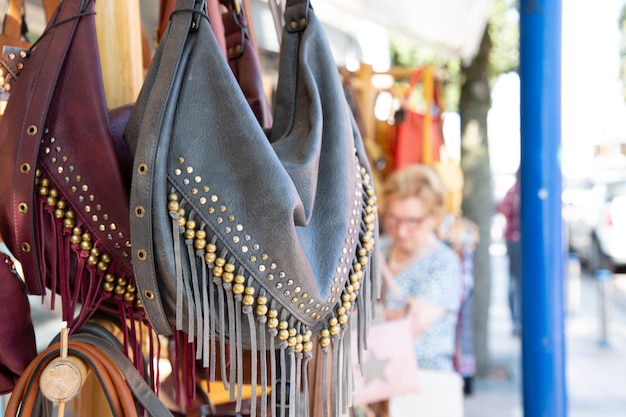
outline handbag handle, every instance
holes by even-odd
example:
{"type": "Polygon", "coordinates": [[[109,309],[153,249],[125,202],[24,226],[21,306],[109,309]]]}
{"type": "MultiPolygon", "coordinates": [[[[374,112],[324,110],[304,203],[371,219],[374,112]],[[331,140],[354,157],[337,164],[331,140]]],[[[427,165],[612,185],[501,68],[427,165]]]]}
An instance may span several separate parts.
{"type": "MultiPolygon", "coordinates": [[[[80,332],[71,336],[68,345],[68,353],[80,359],[94,372],[115,415],[122,416],[134,416],[138,415],[134,397],[149,414],[154,417],[172,417],[172,414],[159,399],[129,360],[108,337],[102,337],[101,331],[96,330],[88,332],[80,332]]],[[[36,359],[31,362],[18,381],[7,406],[5,416],[16,416],[21,405],[20,415],[30,416],[37,410],[42,397],[36,394],[39,390],[39,380],[44,370],[53,360],[59,356],[59,342],[53,344],[41,353],[36,359]]]]}

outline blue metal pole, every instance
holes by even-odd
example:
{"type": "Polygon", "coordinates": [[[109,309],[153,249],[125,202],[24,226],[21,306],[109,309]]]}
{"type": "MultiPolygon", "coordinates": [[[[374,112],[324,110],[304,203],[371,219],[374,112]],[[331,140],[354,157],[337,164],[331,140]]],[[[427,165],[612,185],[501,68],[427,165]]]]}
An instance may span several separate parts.
{"type": "Polygon", "coordinates": [[[524,417],[565,417],[567,413],[567,395],[565,373],[564,300],[564,250],[562,233],[560,144],[561,128],[561,0],[521,0],[520,5],[520,68],[521,90],[521,219],[522,241],[522,364],[524,417]]]}

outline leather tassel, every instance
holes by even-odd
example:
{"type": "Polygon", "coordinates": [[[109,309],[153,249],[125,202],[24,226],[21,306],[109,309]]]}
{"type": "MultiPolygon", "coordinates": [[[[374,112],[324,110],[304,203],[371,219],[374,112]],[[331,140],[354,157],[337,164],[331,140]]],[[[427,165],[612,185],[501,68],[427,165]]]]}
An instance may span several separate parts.
{"type": "Polygon", "coordinates": [[[342,339],[343,349],[342,374],[343,374],[342,393],[342,412],[343,414],[347,413],[349,407],[352,402],[351,396],[352,390],[351,378],[352,374],[351,361],[351,335],[349,330],[346,326],[343,331],[343,335],[342,339]]]}
{"type": "MultiPolygon", "coordinates": [[[[237,354],[235,346],[236,346],[236,332],[235,313],[234,300],[232,290],[232,282],[223,282],[223,286],[226,297],[227,305],[228,326],[229,338],[228,348],[230,353],[229,362],[229,400],[231,401],[235,400],[236,372],[236,359],[237,354]]],[[[225,379],[226,373],[223,373],[223,379],[225,379]]]]}
{"type": "Polygon", "coordinates": [[[250,352],[251,358],[251,390],[250,407],[251,417],[256,417],[256,401],[257,397],[256,393],[257,389],[257,357],[256,334],[256,324],[254,318],[252,305],[243,305],[243,311],[247,318],[249,325],[251,344],[250,352]]]}
{"type": "MultiPolygon", "coordinates": [[[[240,413],[241,409],[242,398],[243,378],[243,362],[242,358],[243,354],[242,341],[242,331],[241,333],[242,319],[241,315],[242,307],[242,293],[238,293],[233,295],[236,303],[235,308],[235,319],[236,339],[235,343],[236,347],[236,362],[237,386],[237,390],[235,411],[240,413]]],[[[232,367],[232,360],[231,365],[232,367]]]]}
{"type": "Polygon", "coordinates": [[[226,345],[225,341],[226,337],[225,314],[226,314],[224,297],[225,299],[225,292],[223,289],[223,282],[220,276],[214,276],[213,281],[217,288],[216,288],[218,296],[218,314],[219,324],[220,346],[220,366],[223,384],[225,390],[229,390],[229,383],[227,378],[226,365],[226,345]]]}
{"type": "Polygon", "coordinates": [[[329,347],[323,347],[322,350],[322,400],[324,417],[328,417],[329,413],[329,409],[328,394],[329,390],[328,383],[328,357],[331,353],[329,347]]]}
{"type": "Polygon", "coordinates": [[[341,336],[342,335],[338,334],[333,337],[332,347],[331,384],[332,389],[331,394],[331,402],[333,409],[333,416],[339,416],[340,409],[339,406],[340,392],[340,388],[339,382],[340,376],[341,344],[341,336]]]}
{"type": "MultiPolygon", "coordinates": [[[[266,315],[258,315],[259,346],[260,362],[260,373],[261,395],[261,402],[260,406],[261,410],[261,417],[267,417],[267,357],[266,334],[266,327],[267,319],[266,315]]],[[[261,293],[264,297],[264,292],[261,293]]]]}
{"type": "MultiPolygon", "coordinates": [[[[74,312],[69,310],[68,302],[69,300],[69,284],[68,280],[64,280],[59,274],[57,262],[58,262],[58,249],[54,243],[51,244],[48,238],[41,238],[43,247],[49,246],[53,253],[49,258],[50,260],[50,268],[49,275],[52,282],[57,282],[60,288],[62,307],[62,316],[64,321],[71,323],[73,314],[74,312]]],[[[54,231],[57,228],[52,206],[45,204],[43,212],[44,218],[44,222],[48,222],[50,229],[54,231]]],[[[46,236],[49,232],[46,233],[41,236],[46,236]]],[[[45,261],[39,263],[46,263],[45,261]]],[[[47,252],[41,252],[42,254],[47,252]]]]}
{"type": "Polygon", "coordinates": [[[270,336],[269,344],[270,360],[270,382],[272,388],[270,394],[270,411],[271,415],[275,415],[277,407],[277,395],[276,391],[277,381],[277,374],[276,357],[275,342],[278,332],[276,328],[270,328],[268,332],[270,336]]]}
{"type": "MultiPolygon", "coordinates": [[[[182,258],[180,243],[180,235],[184,232],[184,228],[179,225],[179,211],[170,211],[169,213],[172,220],[172,230],[174,254],[175,259],[176,281],[176,330],[183,330],[183,294],[184,288],[183,281],[182,258]]],[[[180,203],[181,210],[184,206],[185,202],[183,199],[180,203]]]]}
{"type": "MultiPolygon", "coordinates": [[[[87,259],[84,255],[84,251],[81,250],[79,244],[75,244],[75,249],[73,246],[73,251],[76,257],[75,276],[75,287],[73,297],[75,297],[76,303],[77,305],[79,296],[81,289],[84,285],[86,268],[86,259],[87,259]]],[[[51,288],[51,308],[54,309],[54,294],[56,293],[56,289],[51,288]]],[[[67,321],[65,315],[67,313],[62,313],[63,318],[64,316],[64,321],[67,321]]],[[[70,324],[73,320],[67,322],[70,324]]],[[[63,306],[62,309],[66,309],[63,306]]]]}
{"type": "MultiPolygon", "coordinates": [[[[195,334],[197,338],[196,343],[196,350],[195,359],[199,361],[202,357],[204,317],[202,311],[202,306],[203,302],[200,289],[200,280],[198,272],[198,265],[203,269],[204,267],[201,260],[197,260],[196,257],[202,257],[203,251],[195,249],[195,242],[192,238],[191,243],[187,245],[192,277],[192,289],[195,308],[195,315],[196,329],[195,334]]],[[[203,224],[200,230],[202,230],[203,224]]]]}
{"type": "Polygon", "coordinates": [[[312,352],[305,352],[302,367],[303,394],[303,404],[302,408],[304,416],[309,416],[310,412],[309,392],[308,375],[308,368],[310,361],[312,358],[312,352]]]}
{"type": "Polygon", "coordinates": [[[287,352],[289,355],[290,360],[289,363],[289,394],[289,417],[296,417],[296,361],[294,345],[287,348],[287,352]]]}
{"type": "Polygon", "coordinates": [[[301,401],[302,397],[301,386],[302,374],[303,354],[301,350],[295,353],[295,390],[295,401],[291,406],[295,411],[296,415],[301,415],[301,409],[302,405],[301,401]]]}
{"type": "MultiPolygon", "coordinates": [[[[210,354],[208,367],[209,371],[209,375],[208,378],[210,382],[214,382],[216,373],[216,321],[214,317],[208,320],[209,325],[209,346],[210,354]]],[[[208,302],[209,304],[208,311],[204,313],[213,316],[215,315],[215,287],[213,284],[213,279],[214,279],[212,271],[213,263],[207,264],[208,272],[208,277],[206,286],[208,287],[208,302]]]]}
{"type": "Polygon", "coordinates": [[[68,311],[61,313],[70,317],[69,323],[71,323],[71,318],[75,310],[74,308],[76,304],[72,304],[72,299],[69,276],[67,268],[68,265],[65,261],[67,255],[64,249],[65,247],[63,237],[63,225],[59,219],[54,218],[53,223],[54,226],[52,235],[50,241],[48,243],[52,245],[56,253],[53,257],[53,261],[56,265],[57,275],[59,280],[64,283],[61,288],[65,294],[62,294],[62,299],[68,311]]]}
{"type": "Polygon", "coordinates": [[[280,417],[285,417],[286,401],[286,388],[287,384],[286,379],[286,370],[287,366],[286,361],[286,354],[287,342],[283,340],[280,343],[279,349],[280,349],[280,397],[280,417]]]}
{"type": "MultiPolygon", "coordinates": [[[[37,223],[39,227],[39,236],[46,236],[44,225],[46,200],[42,195],[39,199],[38,209],[37,223]]],[[[51,286],[50,284],[51,293],[50,308],[54,310],[55,304],[55,298],[57,283],[53,275],[51,278],[51,286]]],[[[40,272],[42,277],[48,276],[47,271],[47,262],[39,262],[40,272]]],[[[39,243],[39,253],[45,253],[45,239],[41,239],[39,243]]],[[[76,245],[79,250],[81,246],[76,245]]]]}
{"type": "Polygon", "coordinates": [[[211,285],[212,288],[212,284],[208,279],[207,270],[207,266],[203,259],[204,251],[200,249],[196,253],[200,260],[201,269],[202,273],[202,277],[200,285],[202,289],[202,307],[203,319],[202,334],[198,336],[201,337],[202,343],[202,347],[200,352],[200,356],[202,359],[203,368],[208,368],[209,364],[210,350],[210,322],[209,297],[208,290],[211,285]]]}
{"type": "MultiPolygon", "coordinates": [[[[196,329],[195,320],[197,316],[194,292],[192,289],[190,279],[183,275],[183,281],[185,293],[185,298],[187,301],[187,309],[188,323],[186,332],[188,337],[188,343],[193,343],[196,335],[195,331],[196,329]]],[[[194,239],[186,236],[184,241],[187,248],[187,255],[192,276],[191,281],[197,281],[197,271],[195,264],[194,248],[193,247],[194,239]]],[[[194,213],[192,210],[187,221],[188,224],[193,221],[194,213]]],[[[184,233],[187,234],[188,228],[184,233]]]]}

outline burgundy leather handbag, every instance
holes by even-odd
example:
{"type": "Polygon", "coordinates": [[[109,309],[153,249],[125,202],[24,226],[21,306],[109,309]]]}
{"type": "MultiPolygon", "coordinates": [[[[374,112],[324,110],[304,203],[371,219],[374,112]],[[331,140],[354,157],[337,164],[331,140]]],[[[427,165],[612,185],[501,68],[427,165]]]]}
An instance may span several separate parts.
{"type": "Polygon", "coordinates": [[[6,394],[12,390],[17,380],[28,364],[37,355],[33,324],[31,316],[29,302],[26,295],[23,282],[18,277],[14,264],[8,255],[0,254],[0,304],[0,316],[3,320],[2,333],[0,340],[0,394],[6,394]]]}
{"type": "Polygon", "coordinates": [[[93,12],[94,0],[66,0],[61,2],[42,36],[32,47],[31,55],[14,87],[0,126],[0,166],[4,167],[0,183],[0,233],[9,249],[21,263],[28,294],[48,295],[53,308],[56,294],[61,294],[63,318],[73,330],[77,329],[97,311],[105,311],[124,317],[142,311],[136,293],[129,249],[129,186],[131,161],[121,135],[129,114],[129,108],[109,113],[104,96],[93,12]]]}

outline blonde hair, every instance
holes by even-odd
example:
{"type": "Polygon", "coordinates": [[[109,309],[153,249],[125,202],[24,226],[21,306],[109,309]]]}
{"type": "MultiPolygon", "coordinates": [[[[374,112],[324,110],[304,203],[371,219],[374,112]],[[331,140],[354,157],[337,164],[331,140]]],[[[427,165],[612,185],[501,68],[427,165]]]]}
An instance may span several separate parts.
{"type": "Polygon", "coordinates": [[[384,212],[390,200],[417,197],[422,201],[431,214],[440,217],[444,215],[446,211],[444,202],[445,188],[441,180],[435,171],[426,165],[416,164],[392,173],[386,178],[382,191],[382,203],[384,212]]]}

